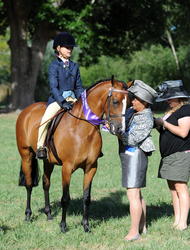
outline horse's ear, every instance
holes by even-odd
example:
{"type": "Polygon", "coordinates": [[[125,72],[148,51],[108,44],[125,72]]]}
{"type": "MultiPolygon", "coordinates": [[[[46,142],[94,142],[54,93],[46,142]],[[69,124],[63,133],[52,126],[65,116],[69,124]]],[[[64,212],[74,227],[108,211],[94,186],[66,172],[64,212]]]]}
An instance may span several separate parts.
{"type": "Polygon", "coordinates": [[[112,86],[114,86],[114,75],[112,75],[111,80],[112,86]]]}
{"type": "Polygon", "coordinates": [[[130,88],[133,84],[134,86],[134,80],[127,82],[127,87],[130,88]]]}

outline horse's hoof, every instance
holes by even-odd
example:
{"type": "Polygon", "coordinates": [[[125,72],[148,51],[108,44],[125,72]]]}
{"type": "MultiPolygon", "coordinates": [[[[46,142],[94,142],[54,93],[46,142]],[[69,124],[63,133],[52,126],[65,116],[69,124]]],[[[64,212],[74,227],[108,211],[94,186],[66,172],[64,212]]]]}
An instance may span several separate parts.
{"type": "Polygon", "coordinates": [[[47,215],[47,220],[50,221],[48,220],[53,220],[53,218],[51,214],[47,215]]]}
{"type": "Polygon", "coordinates": [[[30,216],[26,216],[25,219],[26,222],[31,222],[31,217],[30,216]]]}
{"type": "Polygon", "coordinates": [[[84,228],[84,232],[89,233],[91,232],[91,230],[89,226],[90,225],[85,225],[84,228]]]}
{"type": "Polygon", "coordinates": [[[60,224],[61,231],[62,233],[66,233],[68,230],[66,225],[62,225],[60,224]]]}

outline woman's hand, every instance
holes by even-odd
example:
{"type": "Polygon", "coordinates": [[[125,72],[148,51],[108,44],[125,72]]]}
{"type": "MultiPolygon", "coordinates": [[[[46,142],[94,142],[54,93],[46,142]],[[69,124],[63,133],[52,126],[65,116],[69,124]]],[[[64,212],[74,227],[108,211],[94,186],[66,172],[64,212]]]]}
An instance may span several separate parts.
{"type": "Polygon", "coordinates": [[[110,126],[109,123],[105,123],[104,127],[105,126],[108,130],[110,130],[110,126]]]}
{"type": "Polygon", "coordinates": [[[165,121],[161,118],[154,118],[154,123],[155,127],[159,127],[163,126],[164,122],[165,121]]]}

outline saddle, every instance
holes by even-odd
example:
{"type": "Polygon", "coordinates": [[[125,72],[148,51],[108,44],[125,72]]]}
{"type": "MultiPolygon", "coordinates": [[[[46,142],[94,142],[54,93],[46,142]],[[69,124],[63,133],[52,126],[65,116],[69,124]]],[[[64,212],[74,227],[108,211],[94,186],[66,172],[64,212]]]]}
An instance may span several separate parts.
{"type": "Polygon", "coordinates": [[[62,162],[58,156],[56,148],[54,142],[54,133],[59,123],[65,112],[65,111],[63,108],[52,120],[49,125],[46,138],[45,141],[45,147],[47,147],[49,151],[51,150],[53,154],[57,161],[58,161],[59,165],[62,165],[62,162]]]}
{"type": "MultiPolygon", "coordinates": [[[[49,125],[46,138],[45,141],[44,146],[48,148],[49,152],[51,149],[51,151],[58,162],[59,165],[62,165],[62,162],[57,153],[57,151],[54,142],[54,133],[64,114],[65,114],[65,110],[63,108],[52,120],[49,125]]],[[[103,157],[104,155],[101,151],[98,157],[99,158],[103,157]]]]}

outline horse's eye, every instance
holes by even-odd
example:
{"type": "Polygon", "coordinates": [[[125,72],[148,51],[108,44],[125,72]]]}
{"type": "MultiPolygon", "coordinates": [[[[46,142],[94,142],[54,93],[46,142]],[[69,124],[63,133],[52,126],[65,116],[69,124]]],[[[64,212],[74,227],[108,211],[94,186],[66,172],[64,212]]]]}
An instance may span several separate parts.
{"type": "Polygon", "coordinates": [[[113,99],[113,103],[112,101],[113,105],[118,105],[119,103],[120,102],[116,99],[113,99]]]}

